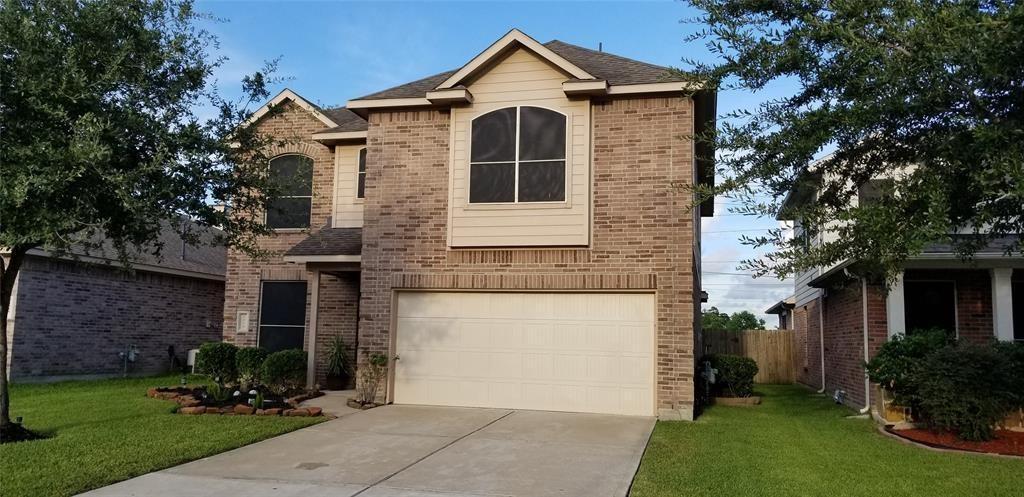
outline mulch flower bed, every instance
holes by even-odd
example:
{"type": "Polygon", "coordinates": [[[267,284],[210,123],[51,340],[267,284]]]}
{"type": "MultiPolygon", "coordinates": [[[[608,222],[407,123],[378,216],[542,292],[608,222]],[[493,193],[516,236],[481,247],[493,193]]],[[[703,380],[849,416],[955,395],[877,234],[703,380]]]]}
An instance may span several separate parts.
{"type": "Polygon", "coordinates": [[[996,438],[990,441],[978,442],[961,440],[955,434],[947,432],[937,432],[926,429],[913,428],[909,429],[895,430],[889,429],[888,431],[896,435],[931,447],[1016,456],[1024,456],[1024,432],[1005,430],[996,430],[995,434],[996,438]]]}
{"type": "Polygon", "coordinates": [[[206,395],[205,387],[199,386],[185,386],[183,387],[155,387],[147,389],[147,396],[158,399],[174,401],[180,405],[176,413],[191,415],[205,414],[226,415],[292,416],[305,417],[322,415],[322,409],[318,407],[298,407],[302,402],[323,395],[321,391],[305,392],[288,398],[280,397],[268,397],[264,399],[264,404],[272,407],[260,409],[246,403],[239,403],[236,397],[225,402],[216,403],[206,395]]]}

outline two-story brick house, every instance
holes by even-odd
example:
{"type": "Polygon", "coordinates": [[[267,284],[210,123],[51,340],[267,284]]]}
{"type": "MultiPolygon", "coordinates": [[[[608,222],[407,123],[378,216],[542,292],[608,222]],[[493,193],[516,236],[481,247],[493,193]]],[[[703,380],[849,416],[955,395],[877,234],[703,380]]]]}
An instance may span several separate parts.
{"type": "MultiPolygon", "coordinates": [[[[848,406],[866,411],[878,402],[877,393],[867,379],[864,363],[875,357],[880,347],[893,336],[925,329],[943,329],[960,340],[979,343],[995,340],[1007,341],[1024,340],[1024,259],[1019,252],[1005,253],[1017,237],[1008,236],[992,239],[968,261],[963,260],[948,241],[928,244],[921,253],[908,259],[893,282],[885,283],[877,278],[858,276],[870,273],[862,260],[848,259],[828,267],[817,267],[796,275],[794,296],[779,304],[789,305],[796,343],[797,378],[800,382],[839,397],[848,406]]],[[[796,237],[804,236],[801,220],[793,214],[798,206],[815,200],[819,183],[812,164],[797,187],[790,191],[780,211],[779,220],[794,222],[796,237]]],[[[883,191],[884,178],[876,178],[860,186],[858,194],[850,197],[850,205],[855,206],[871,201],[883,191]]],[[[825,230],[817,235],[806,237],[806,243],[815,244],[835,240],[835,231],[825,230]]]]}
{"type": "Polygon", "coordinates": [[[395,356],[386,399],[397,403],[514,408],[647,415],[692,420],[695,400],[695,350],[699,350],[699,265],[701,216],[711,216],[711,201],[695,209],[689,185],[712,182],[711,154],[687,137],[714,123],[715,93],[693,90],[669,69],[556,41],[542,44],[514,29],[462,67],[349,101],[346,108],[320,109],[288,90],[267,105],[284,105],[284,112],[264,118],[266,106],[250,120],[267,133],[292,139],[270,163],[274,174],[293,174],[310,162],[309,188],[298,187],[267,214],[267,222],[278,231],[264,243],[283,255],[268,261],[252,261],[237,252],[229,254],[225,308],[225,339],[238,344],[272,348],[303,347],[310,352],[310,381],[323,381],[325,344],[340,334],[363,361],[370,352],[395,356]]]}

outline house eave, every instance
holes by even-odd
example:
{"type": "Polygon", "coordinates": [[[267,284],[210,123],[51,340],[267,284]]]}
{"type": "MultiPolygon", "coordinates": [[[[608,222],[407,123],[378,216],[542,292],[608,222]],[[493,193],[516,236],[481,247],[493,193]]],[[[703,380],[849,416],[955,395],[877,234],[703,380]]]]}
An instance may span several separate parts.
{"type": "Polygon", "coordinates": [[[336,262],[359,263],[361,262],[361,255],[352,255],[327,254],[323,255],[303,255],[285,256],[282,258],[285,262],[302,263],[329,263],[336,262]]]}

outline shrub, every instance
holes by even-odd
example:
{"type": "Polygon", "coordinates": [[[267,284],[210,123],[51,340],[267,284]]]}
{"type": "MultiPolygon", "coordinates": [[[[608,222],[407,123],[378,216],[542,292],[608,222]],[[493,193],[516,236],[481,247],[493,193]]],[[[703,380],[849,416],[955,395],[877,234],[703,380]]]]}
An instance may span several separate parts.
{"type": "Polygon", "coordinates": [[[327,350],[327,375],[339,377],[346,376],[351,374],[351,368],[347,346],[344,342],[341,336],[335,336],[332,340],[327,350]]]}
{"type": "Polygon", "coordinates": [[[1019,405],[1019,392],[1014,392],[1014,386],[1020,382],[1013,375],[1014,361],[1000,346],[963,344],[958,346],[947,346],[928,354],[910,374],[911,383],[916,387],[920,417],[932,428],[952,431],[964,440],[987,440],[992,439],[994,427],[1019,405]]]}
{"type": "Polygon", "coordinates": [[[289,391],[304,388],[306,379],[307,355],[305,351],[297,349],[290,349],[276,352],[268,355],[263,363],[262,379],[269,388],[279,394],[284,394],[289,391]]]}
{"type": "Polygon", "coordinates": [[[357,384],[357,401],[364,405],[376,402],[377,395],[380,387],[387,375],[389,361],[387,356],[382,354],[369,354],[367,361],[359,370],[359,376],[357,384]]]}
{"type": "Polygon", "coordinates": [[[930,329],[928,330],[915,330],[909,335],[897,335],[882,345],[874,358],[865,365],[870,380],[882,386],[891,393],[896,404],[914,409],[918,403],[917,388],[911,379],[912,372],[927,355],[953,343],[947,332],[940,329],[930,329]]]}
{"type": "Polygon", "coordinates": [[[239,381],[244,385],[250,386],[257,384],[261,381],[261,376],[263,364],[269,353],[265,349],[252,347],[239,348],[236,354],[236,365],[239,381]]]}
{"type": "Polygon", "coordinates": [[[1012,387],[1016,400],[1016,408],[1020,409],[1024,407],[1024,341],[1018,341],[1016,342],[997,342],[996,346],[997,350],[1007,358],[1011,369],[1013,382],[1012,387]]]}
{"type": "Polygon", "coordinates": [[[712,367],[717,370],[715,383],[712,388],[716,395],[720,396],[724,395],[734,397],[749,397],[753,392],[753,381],[759,369],[756,362],[750,358],[740,356],[721,354],[708,356],[712,367]]]}
{"type": "Polygon", "coordinates": [[[216,382],[221,385],[232,382],[237,378],[236,359],[237,347],[233,344],[222,342],[209,342],[201,345],[197,357],[197,369],[200,371],[213,377],[216,382]]]}

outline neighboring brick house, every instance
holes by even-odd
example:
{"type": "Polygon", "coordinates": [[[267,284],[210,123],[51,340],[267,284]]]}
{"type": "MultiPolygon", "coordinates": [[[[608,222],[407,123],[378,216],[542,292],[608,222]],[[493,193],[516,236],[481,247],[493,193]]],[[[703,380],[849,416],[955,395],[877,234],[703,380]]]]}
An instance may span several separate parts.
{"type": "Polygon", "coordinates": [[[268,134],[287,139],[270,163],[272,174],[292,175],[307,180],[267,212],[267,223],[278,231],[263,244],[282,255],[257,262],[237,252],[229,252],[224,321],[227,341],[276,349],[301,346],[310,352],[309,381],[323,382],[325,346],[339,334],[362,362],[372,353],[395,355],[386,400],[398,403],[518,408],[646,415],[690,419],[694,416],[694,351],[698,350],[700,217],[711,215],[712,201],[693,209],[692,184],[712,182],[711,153],[686,137],[714,123],[715,93],[693,91],[668,69],[556,41],[542,44],[514,29],[462,67],[350,101],[346,108],[321,109],[286,89],[249,120],[268,134]],[[283,106],[282,113],[267,115],[270,106],[283,106]]]}
{"type": "MultiPolygon", "coordinates": [[[[206,244],[189,245],[169,226],[161,232],[162,257],[140,252],[131,257],[131,270],[122,267],[113,249],[108,244],[89,252],[78,246],[61,255],[38,249],[30,251],[18,275],[8,318],[8,367],[12,381],[47,381],[71,378],[118,376],[126,372],[121,354],[133,348],[135,360],[128,365],[127,373],[132,375],[162,373],[171,369],[170,347],[179,365],[184,367],[188,351],[203,343],[222,340],[221,326],[226,248],[206,244]]],[[[205,231],[201,236],[205,244],[213,241],[213,232],[205,231]]]]}
{"type": "MultiPolygon", "coordinates": [[[[797,275],[792,309],[796,346],[797,376],[799,382],[834,395],[838,390],[847,406],[865,410],[878,401],[863,366],[890,337],[922,329],[941,328],[960,339],[975,342],[1024,340],[1024,258],[1020,254],[1006,255],[1005,250],[1017,237],[1002,237],[991,241],[969,261],[963,261],[949,244],[933,243],[926,246],[922,253],[907,260],[902,271],[888,288],[882,282],[855,276],[860,261],[848,260],[827,268],[817,268],[797,275]]],[[[816,192],[812,181],[790,192],[781,210],[780,220],[794,221],[796,236],[802,236],[801,221],[788,214],[796,206],[814,199],[816,192]]],[[[870,183],[883,180],[872,180],[850,201],[854,205],[869,201],[876,190],[870,183]]],[[[808,243],[818,243],[836,235],[826,231],[808,243]]]]}

